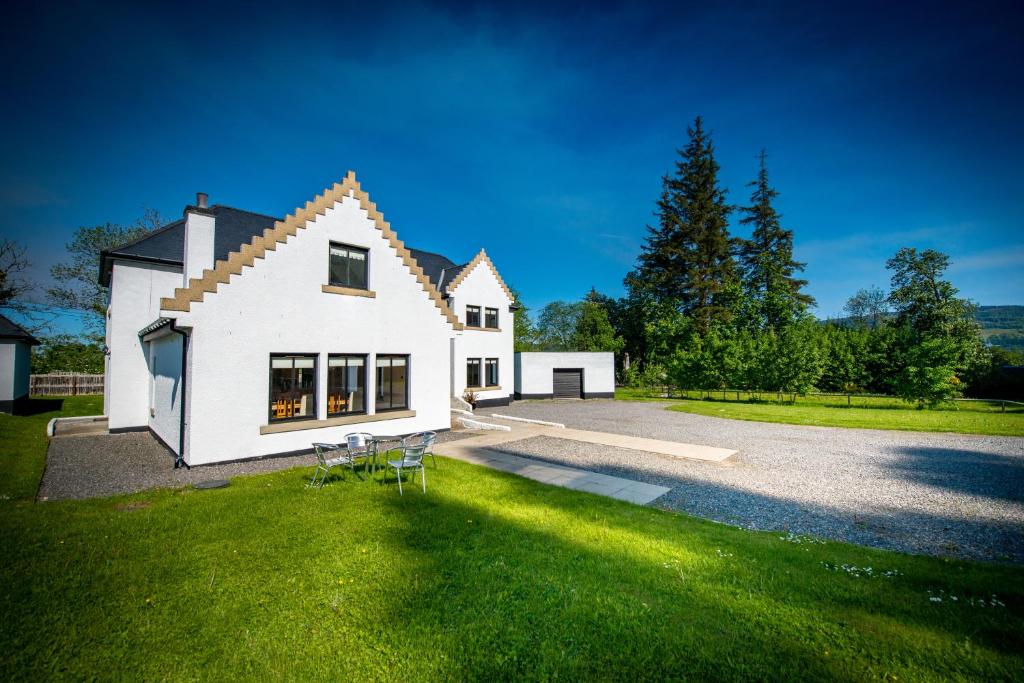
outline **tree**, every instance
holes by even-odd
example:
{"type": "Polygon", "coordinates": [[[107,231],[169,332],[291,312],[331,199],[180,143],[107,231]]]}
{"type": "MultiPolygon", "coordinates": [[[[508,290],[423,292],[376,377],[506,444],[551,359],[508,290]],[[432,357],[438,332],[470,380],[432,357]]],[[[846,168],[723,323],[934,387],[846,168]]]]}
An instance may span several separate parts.
{"type": "Polygon", "coordinates": [[[122,226],[109,223],[97,226],[77,228],[71,243],[66,244],[70,260],[52,267],[51,274],[57,284],[48,290],[47,297],[54,306],[76,309],[87,313],[86,328],[94,338],[102,338],[108,290],[99,283],[99,264],[102,251],[118,247],[143,237],[162,223],[159,213],[150,209],[132,226],[122,226]]]}
{"type": "Polygon", "coordinates": [[[31,282],[26,278],[26,273],[31,264],[27,257],[27,251],[24,246],[12,240],[5,238],[0,241],[0,307],[7,308],[16,308],[20,297],[32,287],[31,282]]]}
{"type": "Polygon", "coordinates": [[[534,350],[536,343],[536,331],[529,315],[529,310],[527,306],[522,303],[520,293],[515,288],[509,288],[513,296],[513,304],[515,308],[513,313],[514,331],[514,351],[529,351],[534,350]]]}
{"type": "Polygon", "coordinates": [[[552,301],[541,310],[537,326],[537,342],[538,350],[547,351],[573,351],[573,343],[577,325],[582,311],[581,301],[572,303],[561,301],[552,301]]]}
{"type": "Polygon", "coordinates": [[[60,372],[73,372],[99,374],[104,371],[104,356],[102,346],[95,343],[85,343],[67,334],[42,338],[42,345],[32,350],[31,371],[37,374],[60,372]]]}
{"type": "Polygon", "coordinates": [[[779,330],[805,315],[809,307],[815,304],[814,298],[802,291],[808,281],[795,277],[795,273],[803,270],[805,265],[793,259],[793,232],[782,228],[780,221],[781,217],[772,204],[779,193],[769,185],[765,151],[761,151],[758,178],[747,185],[754,187],[749,206],[740,209],[745,214],[740,223],[753,226],[751,239],[739,241],[739,264],[742,272],[743,292],[751,308],[752,321],[756,327],[779,330]]]}
{"type": "Polygon", "coordinates": [[[627,281],[629,286],[650,289],[659,301],[671,301],[684,313],[694,318],[697,330],[703,336],[715,321],[728,321],[732,314],[728,299],[728,284],[736,278],[727,223],[730,208],[725,201],[725,192],[718,185],[719,166],[715,160],[712,142],[704,130],[701,117],[697,117],[693,126],[687,129],[689,140],[685,148],[679,150],[675,173],[662,178],[662,193],[658,203],[658,226],[648,226],[648,234],[634,273],[627,281]]]}
{"type": "Polygon", "coordinates": [[[904,361],[895,388],[900,396],[923,407],[958,395],[962,389],[962,382],[958,376],[976,363],[981,350],[978,324],[974,319],[974,306],[969,300],[958,298],[958,290],[943,277],[949,264],[948,256],[930,249],[919,252],[913,248],[902,248],[886,264],[892,272],[889,300],[895,311],[895,325],[905,331],[904,361]]]}
{"type": "Polygon", "coordinates": [[[873,286],[866,289],[860,289],[853,296],[849,298],[844,306],[844,311],[859,326],[875,329],[881,325],[890,313],[887,294],[877,287],[873,286]]]}
{"type": "Polygon", "coordinates": [[[624,346],[624,340],[616,335],[615,330],[611,324],[606,306],[603,297],[592,288],[581,305],[572,340],[573,351],[609,351],[615,353],[620,352],[624,346]]]}

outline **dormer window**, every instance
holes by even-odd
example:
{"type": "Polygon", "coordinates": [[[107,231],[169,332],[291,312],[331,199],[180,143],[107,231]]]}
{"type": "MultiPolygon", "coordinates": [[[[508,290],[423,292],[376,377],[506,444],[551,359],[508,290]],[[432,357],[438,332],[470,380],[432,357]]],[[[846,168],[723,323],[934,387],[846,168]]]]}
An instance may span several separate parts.
{"type": "Polygon", "coordinates": [[[485,308],[485,328],[498,329],[499,325],[498,320],[498,309],[494,308],[485,308]]]}
{"type": "Polygon", "coordinates": [[[466,306],[466,321],[465,325],[469,327],[475,327],[479,328],[481,325],[481,311],[480,306],[466,306]]]}
{"type": "Polygon", "coordinates": [[[334,243],[330,243],[329,285],[357,289],[368,289],[368,249],[334,243]]]}

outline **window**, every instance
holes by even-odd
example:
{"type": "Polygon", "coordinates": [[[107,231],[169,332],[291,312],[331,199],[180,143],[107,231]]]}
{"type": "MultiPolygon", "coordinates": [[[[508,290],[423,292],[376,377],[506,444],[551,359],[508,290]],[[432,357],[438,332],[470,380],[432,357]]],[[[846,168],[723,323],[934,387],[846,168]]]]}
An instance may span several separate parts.
{"type": "Polygon", "coordinates": [[[376,411],[381,412],[391,410],[404,409],[408,408],[408,383],[407,379],[408,361],[408,356],[402,355],[378,355],[376,359],[376,411]]]}
{"type": "Polygon", "coordinates": [[[328,375],[327,416],[365,413],[365,390],[366,384],[365,367],[366,361],[364,355],[353,355],[331,354],[328,359],[328,375]]]}
{"type": "Polygon", "coordinates": [[[482,386],[481,381],[481,359],[477,358],[471,358],[467,360],[466,387],[478,387],[482,386]]]}
{"type": "Polygon", "coordinates": [[[367,265],[368,261],[368,250],[335,243],[330,243],[329,285],[361,289],[368,289],[367,265]]]}
{"type": "Polygon", "coordinates": [[[471,306],[467,305],[466,310],[466,326],[473,327],[480,327],[480,306],[471,306]]]}
{"type": "Polygon", "coordinates": [[[269,420],[275,421],[312,418],[316,418],[316,355],[272,355],[270,361],[270,387],[269,420]]]}
{"type": "Polygon", "coordinates": [[[485,364],[485,368],[486,386],[490,386],[494,387],[499,386],[498,365],[498,358],[487,358],[485,364]]]}
{"type": "Polygon", "coordinates": [[[485,308],[485,327],[493,329],[497,329],[499,327],[498,318],[498,309],[494,308],[485,308]]]}

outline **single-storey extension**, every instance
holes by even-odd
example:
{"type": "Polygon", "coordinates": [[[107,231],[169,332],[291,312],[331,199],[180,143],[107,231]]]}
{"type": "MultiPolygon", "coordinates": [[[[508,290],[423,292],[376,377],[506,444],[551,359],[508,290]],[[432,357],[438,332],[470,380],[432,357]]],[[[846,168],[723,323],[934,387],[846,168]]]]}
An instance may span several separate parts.
{"type": "Polygon", "coordinates": [[[577,398],[614,398],[615,385],[614,354],[610,352],[515,352],[514,399],[577,398]]]}

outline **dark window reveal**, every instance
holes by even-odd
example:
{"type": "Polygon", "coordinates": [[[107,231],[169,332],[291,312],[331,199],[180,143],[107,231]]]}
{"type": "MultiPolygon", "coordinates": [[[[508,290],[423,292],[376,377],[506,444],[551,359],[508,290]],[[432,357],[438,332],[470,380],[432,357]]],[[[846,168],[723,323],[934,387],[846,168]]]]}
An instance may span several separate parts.
{"type": "Polygon", "coordinates": [[[482,386],[481,381],[481,359],[477,358],[471,358],[467,360],[466,387],[478,387],[482,386]]]}
{"type": "Polygon", "coordinates": [[[492,329],[496,329],[499,327],[498,316],[498,308],[485,308],[485,327],[492,329]]]}
{"type": "Polygon", "coordinates": [[[487,358],[485,364],[485,368],[486,386],[499,386],[498,363],[498,358],[487,358]]]}
{"type": "Polygon", "coordinates": [[[473,327],[480,327],[480,306],[466,306],[466,326],[473,327]]]}
{"type": "Polygon", "coordinates": [[[327,416],[365,413],[365,399],[366,377],[365,371],[366,359],[364,355],[351,355],[331,354],[328,359],[328,377],[327,416]]]}
{"type": "Polygon", "coordinates": [[[271,355],[269,419],[275,421],[297,419],[316,418],[316,355],[271,355]]]}
{"type": "Polygon", "coordinates": [[[382,412],[390,410],[404,409],[408,408],[408,356],[402,355],[378,355],[376,359],[376,412],[382,412]]]}
{"type": "Polygon", "coordinates": [[[367,289],[368,277],[368,253],[366,249],[333,243],[330,243],[330,261],[329,284],[337,286],[361,289],[367,289]]]}

